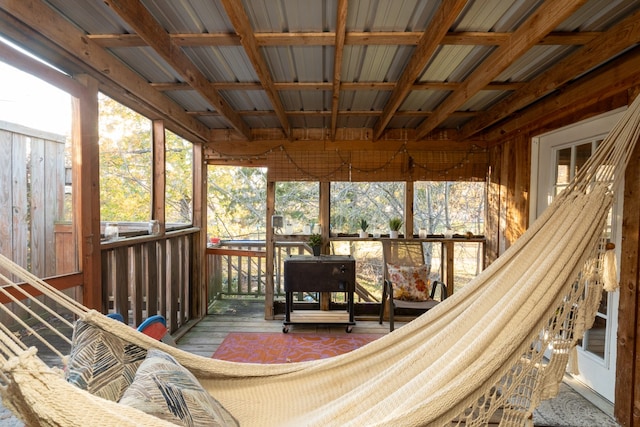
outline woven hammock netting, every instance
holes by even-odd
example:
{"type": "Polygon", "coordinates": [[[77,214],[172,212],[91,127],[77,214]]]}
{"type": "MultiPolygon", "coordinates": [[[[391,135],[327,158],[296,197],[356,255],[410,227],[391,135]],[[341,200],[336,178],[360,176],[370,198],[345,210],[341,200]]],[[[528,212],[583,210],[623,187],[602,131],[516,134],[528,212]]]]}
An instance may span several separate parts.
{"type": "MultiPolygon", "coordinates": [[[[541,400],[554,397],[583,332],[591,327],[601,299],[604,281],[613,291],[616,276],[602,267],[611,259],[611,253],[605,253],[605,225],[613,199],[613,189],[618,188],[638,136],[640,117],[640,102],[637,98],[577,176],[514,245],[465,287],[417,319],[363,347],[338,357],[307,362],[267,365],[228,362],[193,355],[140,334],[132,328],[86,308],[4,258],[0,262],[5,271],[3,292],[23,281],[84,320],[124,340],[146,348],[157,347],[176,358],[243,426],[422,426],[487,425],[492,417],[499,416],[501,426],[532,425],[532,412],[541,400]]],[[[52,425],[153,426],[170,425],[140,411],[95,396],[66,382],[59,369],[45,365],[33,347],[28,348],[3,326],[0,335],[2,402],[30,425],[52,425]]]]}

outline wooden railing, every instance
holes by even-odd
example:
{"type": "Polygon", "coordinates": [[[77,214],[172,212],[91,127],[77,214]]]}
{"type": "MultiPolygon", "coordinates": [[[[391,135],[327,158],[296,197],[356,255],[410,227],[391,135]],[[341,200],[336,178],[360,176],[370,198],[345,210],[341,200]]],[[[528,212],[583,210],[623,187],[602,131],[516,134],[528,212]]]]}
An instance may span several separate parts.
{"type": "MultiPolygon", "coordinates": [[[[245,296],[264,297],[266,293],[266,246],[264,241],[230,241],[207,247],[207,279],[209,303],[224,296],[245,296]]],[[[435,244],[436,249],[434,253],[437,278],[448,284],[450,295],[484,268],[485,238],[476,236],[472,238],[436,238],[420,239],[427,243],[435,244]],[[472,271],[463,279],[459,269],[463,261],[472,264],[472,271]],[[468,251],[468,255],[460,256],[461,251],[468,251]]],[[[357,297],[362,301],[373,302],[381,300],[383,264],[380,240],[371,238],[364,239],[345,237],[332,238],[331,253],[354,255],[357,261],[357,297]],[[372,244],[374,249],[365,251],[366,255],[358,254],[357,245],[372,244]]],[[[276,241],[274,259],[274,296],[279,297],[284,295],[283,271],[285,257],[294,254],[311,254],[311,250],[305,242],[286,237],[276,241]]]]}
{"type": "Polygon", "coordinates": [[[192,316],[190,302],[194,295],[193,260],[194,237],[200,231],[196,227],[182,230],[169,232],[162,236],[148,236],[130,237],[102,244],[102,278],[103,300],[107,303],[106,311],[120,313],[124,318],[126,323],[137,326],[150,315],[160,314],[166,318],[169,330],[174,331],[185,324],[192,316]]]}
{"type": "MultiPolygon", "coordinates": [[[[208,246],[207,251],[207,277],[209,300],[215,300],[223,295],[246,296],[257,296],[264,297],[266,290],[266,246],[265,241],[246,241],[239,240],[235,241],[223,241],[217,246],[208,246]]],[[[278,242],[275,247],[274,290],[275,295],[284,295],[283,282],[283,265],[285,257],[295,254],[311,254],[311,249],[304,242],[278,242]]]]}

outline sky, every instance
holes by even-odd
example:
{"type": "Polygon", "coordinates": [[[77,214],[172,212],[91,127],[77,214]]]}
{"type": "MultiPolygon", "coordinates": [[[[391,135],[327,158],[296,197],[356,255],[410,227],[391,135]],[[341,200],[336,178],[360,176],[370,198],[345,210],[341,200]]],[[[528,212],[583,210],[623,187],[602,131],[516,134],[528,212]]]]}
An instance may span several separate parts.
{"type": "Polygon", "coordinates": [[[27,73],[22,72],[0,61],[0,121],[10,122],[36,129],[63,135],[69,135],[71,126],[71,99],[70,95],[27,73]]]}

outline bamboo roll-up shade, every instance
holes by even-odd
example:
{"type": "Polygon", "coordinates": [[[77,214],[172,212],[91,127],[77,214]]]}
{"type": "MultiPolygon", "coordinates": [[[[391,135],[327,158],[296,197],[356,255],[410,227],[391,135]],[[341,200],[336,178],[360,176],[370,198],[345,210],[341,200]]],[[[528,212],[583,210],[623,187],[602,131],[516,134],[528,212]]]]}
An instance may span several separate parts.
{"type": "Polygon", "coordinates": [[[488,166],[488,154],[484,151],[418,151],[410,153],[402,149],[397,151],[375,151],[371,150],[355,151],[294,151],[280,150],[267,154],[268,181],[351,181],[355,182],[412,181],[428,180],[433,181],[462,181],[485,180],[488,166]]]}

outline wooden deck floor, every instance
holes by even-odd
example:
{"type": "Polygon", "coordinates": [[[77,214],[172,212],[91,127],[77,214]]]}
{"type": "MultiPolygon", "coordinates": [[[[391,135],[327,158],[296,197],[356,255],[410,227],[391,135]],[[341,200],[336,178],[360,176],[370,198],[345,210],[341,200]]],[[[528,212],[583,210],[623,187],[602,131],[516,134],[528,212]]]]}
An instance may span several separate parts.
{"type": "MultiPolygon", "coordinates": [[[[264,320],[264,302],[260,300],[235,300],[229,299],[215,302],[213,313],[202,320],[177,341],[178,347],[195,354],[210,357],[222,342],[229,332],[282,332],[283,320],[264,320]]],[[[346,334],[345,326],[339,325],[333,326],[296,324],[291,326],[289,333],[327,333],[346,334]]],[[[379,334],[383,335],[389,332],[388,322],[381,325],[375,320],[359,320],[353,327],[352,333],[379,334]]],[[[397,322],[397,328],[403,324],[397,322]]]]}
{"type": "MultiPolygon", "coordinates": [[[[202,320],[184,335],[177,340],[178,347],[189,352],[210,358],[229,332],[282,332],[283,320],[264,320],[264,301],[254,299],[238,300],[229,299],[216,302],[213,307],[211,314],[202,320]]],[[[585,421],[593,418],[591,411],[599,418],[609,422],[598,424],[605,426],[618,425],[609,419],[600,409],[572,391],[572,396],[567,401],[567,394],[558,397],[547,402],[557,401],[562,403],[548,406],[555,409],[542,409],[548,411],[565,411],[567,406],[580,407],[582,423],[557,424],[538,423],[534,413],[534,425],[550,427],[583,426],[585,421]]],[[[291,325],[289,333],[327,333],[346,334],[345,327],[341,325],[334,326],[312,325],[291,325]]],[[[357,320],[351,333],[384,334],[388,333],[388,323],[378,324],[378,320],[357,320]]],[[[396,322],[396,327],[401,327],[403,322],[396,322]]],[[[496,423],[490,425],[496,425],[500,417],[496,417],[496,423]]]]}

